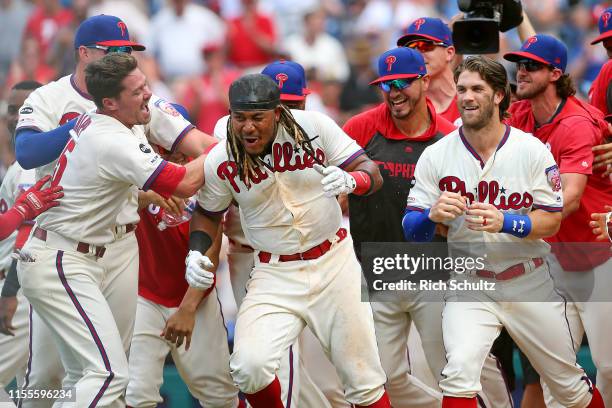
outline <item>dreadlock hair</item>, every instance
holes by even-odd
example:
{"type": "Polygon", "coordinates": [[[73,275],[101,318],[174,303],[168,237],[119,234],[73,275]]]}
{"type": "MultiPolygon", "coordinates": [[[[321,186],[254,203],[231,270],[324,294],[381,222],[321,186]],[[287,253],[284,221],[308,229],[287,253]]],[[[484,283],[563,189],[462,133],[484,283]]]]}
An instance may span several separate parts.
{"type": "MultiPolygon", "coordinates": [[[[227,138],[226,147],[229,157],[233,157],[238,167],[238,174],[247,187],[250,188],[250,176],[255,174],[255,169],[260,165],[261,161],[259,157],[248,154],[245,150],[238,135],[234,132],[230,118],[227,123],[227,138]]],[[[280,118],[278,124],[286,132],[294,139],[297,146],[302,149],[318,163],[323,165],[316,156],[310,140],[306,132],[295,119],[289,108],[280,103],[280,118]]],[[[273,131],[278,132],[278,125],[273,131]]]]}

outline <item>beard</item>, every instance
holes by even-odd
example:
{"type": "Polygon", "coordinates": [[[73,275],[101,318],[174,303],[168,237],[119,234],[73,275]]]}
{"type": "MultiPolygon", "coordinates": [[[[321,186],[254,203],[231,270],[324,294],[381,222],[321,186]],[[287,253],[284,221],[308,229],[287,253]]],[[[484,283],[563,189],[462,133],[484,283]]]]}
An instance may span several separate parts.
{"type": "Polygon", "coordinates": [[[474,118],[471,118],[467,120],[462,117],[462,125],[466,128],[472,130],[479,130],[485,127],[489,124],[492,117],[495,113],[494,108],[493,97],[484,104],[480,105],[481,114],[474,118]]]}
{"type": "Polygon", "coordinates": [[[548,84],[546,83],[542,83],[538,84],[531,82],[529,87],[526,89],[521,89],[519,85],[517,88],[516,95],[519,100],[531,99],[540,94],[547,88],[548,84]]]}

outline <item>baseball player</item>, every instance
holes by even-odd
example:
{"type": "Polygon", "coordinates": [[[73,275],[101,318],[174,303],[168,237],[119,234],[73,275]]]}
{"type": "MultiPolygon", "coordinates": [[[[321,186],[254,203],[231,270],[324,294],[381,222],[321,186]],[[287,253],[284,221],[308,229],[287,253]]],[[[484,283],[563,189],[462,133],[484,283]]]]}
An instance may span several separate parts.
{"type": "Polygon", "coordinates": [[[329,117],[314,112],[290,110],[280,104],[280,89],[274,81],[262,74],[246,75],[232,83],[229,92],[231,114],[226,143],[213,148],[207,158],[205,169],[206,185],[199,191],[197,211],[191,221],[190,251],[186,261],[188,282],[198,288],[215,277],[202,266],[211,262],[204,256],[221,221],[221,215],[234,199],[239,206],[241,222],[248,241],[256,251],[255,263],[237,319],[234,348],[230,361],[232,377],[253,407],[283,407],[280,386],[276,373],[282,353],[294,342],[306,325],[310,327],[335,366],[344,385],[347,401],[357,406],[390,407],[384,387],[385,377],[378,358],[370,306],[359,301],[361,275],[348,232],[340,227],[341,211],[335,196],[342,193],[368,194],[380,188],[381,180],[377,166],[364,156],[362,151],[329,117]]]}
{"type": "Polygon", "coordinates": [[[47,326],[58,349],[67,375],[62,385],[75,388],[76,406],[121,406],[128,379],[127,360],[121,335],[104,291],[108,279],[117,277],[114,270],[97,261],[107,255],[105,245],[115,242],[115,226],[118,215],[132,198],[131,189],[133,185],[144,190],[151,189],[163,196],[191,197],[203,182],[203,155],[183,167],[169,163],[153,152],[140,127],[152,120],[148,102],[152,95],[134,57],[124,53],[112,53],[87,66],[85,79],[88,91],[99,110],[79,116],[71,140],[67,145],[54,171],[52,185],[63,184],[65,195],[59,205],[38,218],[36,227],[23,249],[32,255],[30,260],[20,259],[18,272],[24,295],[47,326]],[[92,201],[89,194],[92,190],[99,195],[92,201]]]}
{"type": "MultiPolygon", "coordinates": [[[[69,120],[85,112],[95,110],[95,105],[85,86],[85,68],[89,62],[98,60],[108,53],[130,53],[134,50],[145,49],[142,45],[130,41],[128,29],[123,21],[114,16],[98,15],[86,19],[75,32],[75,51],[78,56],[74,74],[62,78],[38,89],[28,98],[21,109],[17,127],[16,154],[18,160],[26,168],[43,166],[36,169],[37,179],[52,172],[56,161],[69,138],[68,131],[75,124],[69,120]],[[44,136],[45,144],[40,142],[44,136]]],[[[138,221],[136,191],[129,204],[118,216],[114,242],[106,246],[108,255],[100,260],[108,269],[117,271],[118,277],[107,280],[105,291],[110,298],[109,303],[118,325],[126,352],[131,339],[136,308],[138,247],[136,238],[133,232],[138,221]]],[[[178,150],[190,156],[197,156],[215,140],[196,129],[167,102],[153,95],[148,102],[152,120],[142,129],[150,140],[170,151],[178,150]]],[[[29,367],[24,385],[32,389],[52,389],[54,384],[49,384],[51,373],[62,372],[58,354],[48,348],[46,340],[51,335],[34,311],[31,323],[31,353],[29,367]]],[[[23,401],[23,407],[45,407],[49,405],[49,401],[23,401]]]]}
{"type": "MultiPolygon", "coordinates": [[[[424,57],[413,48],[401,47],[384,52],[378,59],[379,78],[371,83],[382,88],[384,103],[349,120],[344,127],[345,132],[354,139],[380,167],[385,182],[381,190],[367,197],[351,195],[349,199],[349,209],[352,232],[357,255],[363,242],[404,242],[404,237],[401,222],[416,163],[424,149],[455,129],[453,125],[436,112],[430,100],[425,96],[430,82],[424,57]]],[[[372,302],[378,344],[382,362],[388,379],[386,386],[392,403],[395,407],[440,406],[441,395],[411,376],[408,361],[396,357],[406,353],[406,343],[412,320],[419,332],[429,366],[438,381],[446,362],[442,333],[441,315],[443,302],[421,301],[417,295],[405,302],[372,302]]],[[[512,406],[502,375],[498,368],[495,359],[487,357],[485,384],[500,384],[501,391],[487,392],[496,387],[487,387],[482,397],[484,405],[497,407],[512,406]],[[488,394],[501,396],[489,400],[488,394]]]]}
{"type": "MultiPolygon", "coordinates": [[[[304,368],[302,349],[299,339],[295,343],[290,345],[281,358],[277,375],[281,386],[281,397],[286,406],[329,407],[330,403],[304,368]]],[[[238,207],[231,205],[225,215],[223,224],[224,232],[228,238],[229,244],[227,256],[232,286],[237,305],[239,308],[246,294],[246,285],[254,265],[253,249],[246,238],[241,226],[238,207]]],[[[263,68],[262,73],[276,82],[281,91],[280,99],[283,104],[291,109],[305,110],[306,96],[311,92],[306,87],[305,71],[300,64],[291,61],[281,60],[272,63],[263,68]]],[[[214,135],[217,139],[225,141],[227,137],[227,124],[229,119],[229,115],[218,121],[215,127],[214,135]]]]}
{"type": "MultiPolygon", "coordinates": [[[[17,231],[12,231],[11,235],[0,240],[0,291],[6,295],[0,299],[0,353],[3,357],[0,361],[0,395],[8,401],[8,396],[4,393],[4,389],[16,376],[20,384],[23,379],[28,355],[27,347],[28,323],[28,306],[15,284],[16,278],[15,261],[11,259],[11,254],[16,247],[17,231]]],[[[0,188],[0,218],[14,205],[16,198],[33,185],[34,176],[33,171],[25,171],[15,161],[9,168],[0,188]]],[[[6,122],[8,131],[11,136],[11,146],[14,147],[14,135],[17,122],[19,109],[28,95],[42,84],[34,81],[24,81],[18,83],[12,88],[7,100],[7,109],[6,122]]],[[[2,228],[6,227],[3,221],[2,228]]]]}
{"type": "MultiPolygon", "coordinates": [[[[596,279],[595,284],[609,289],[612,285],[607,277],[612,266],[609,245],[593,244],[596,240],[588,227],[591,213],[604,211],[604,206],[612,201],[612,183],[608,177],[601,177],[601,172],[592,168],[593,156],[592,147],[601,144],[609,129],[600,111],[574,97],[575,89],[569,76],[565,71],[568,51],[562,42],[549,35],[536,35],[525,42],[519,51],[506,54],[503,58],[517,63],[517,96],[521,101],[514,103],[510,109],[511,117],[507,123],[535,136],[549,148],[559,167],[551,177],[560,178],[563,189],[564,206],[561,227],[558,233],[546,240],[553,243],[553,255],[548,260],[551,272],[559,289],[569,300],[567,311],[575,349],[579,349],[585,331],[589,338],[589,345],[597,370],[597,384],[607,405],[612,405],[612,353],[605,340],[612,332],[608,333],[608,319],[612,311],[612,302],[593,302],[579,295],[568,285],[596,279]],[[584,244],[563,245],[567,242],[584,244]]],[[[552,397],[548,396],[547,406],[552,406],[552,397]]]]}
{"type": "MultiPolygon", "coordinates": [[[[164,218],[164,210],[155,205],[148,205],[139,211],[141,220],[136,231],[139,247],[140,266],[139,271],[139,293],[134,332],[129,355],[129,381],[126,394],[126,404],[131,407],[153,407],[163,401],[159,393],[166,356],[170,352],[181,376],[191,392],[204,407],[234,408],[238,405],[237,390],[232,381],[229,371],[229,348],[221,308],[214,285],[204,292],[196,289],[189,289],[184,277],[184,261],[188,251],[189,224],[186,222],[160,230],[160,223],[164,218]],[[189,347],[192,341],[197,343],[197,347],[189,347]],[[181,347],[184,338],[185,348],[181,347]]],[[[179,152],[169,156],[162,155],[167,161],[185,165],[187,158],[179,152]]],[[[211,248],[211,253],[216,253],[219,248],[211,248]]]]}
{"type": "Polygon", "coordinates": [[[459,105],[463,126],[423,152],[415,169],[415,186],[411,189],[403,225],[406,236],[415,241],[426,241],[432,238],[436,223],[442,222],[449,226],[448,243],[481,243],[466,247],[463,255],[481,259],[486,268],[467,271],[464,275],[454,274],[453,281],[474,285],[484,282],[495,282],[496,291],[447,289],[443,317],[443,333],[448,362],[444,369],[440,386],[444,394],[442,406],[448,408],[477,406],[475,395],[480,391],[479,376],[487,353],[503,325],[549,385],[554,396],[565,407],[604,407],[599,391],[591,384],[581,368],[577,366],[572,341],[565,319],[563,298],[556,293],[543,258],[550,248],[541,238],[554,234],[559,228],[563,203],[560,181],[550,176],[558,170],[551,153],[536,139],[502,122],[509,104],[509,88],[505,70],[502,65],[484,57],[469,57],[455,72],[459,105]],[[489,243],[505,243],[504,251],[488,251],[487,257],[476,249],[489,243]],[[538,302],[515,302],[518,295],[538,302]]]}

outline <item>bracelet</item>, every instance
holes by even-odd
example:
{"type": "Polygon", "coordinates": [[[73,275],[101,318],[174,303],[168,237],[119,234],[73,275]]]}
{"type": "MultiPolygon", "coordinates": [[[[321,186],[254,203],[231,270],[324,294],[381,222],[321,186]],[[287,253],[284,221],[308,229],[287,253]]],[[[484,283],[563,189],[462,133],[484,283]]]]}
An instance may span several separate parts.
{"type": "Polygon", "coordinates": [[[504,216],[503,225],[501,231],[502,232],[510,234],[519,238],[524,238],[528,236],[531,231],[532,225],[531,220],[528,215],[515,214],[511,214],[505,213],[504,216]]]}

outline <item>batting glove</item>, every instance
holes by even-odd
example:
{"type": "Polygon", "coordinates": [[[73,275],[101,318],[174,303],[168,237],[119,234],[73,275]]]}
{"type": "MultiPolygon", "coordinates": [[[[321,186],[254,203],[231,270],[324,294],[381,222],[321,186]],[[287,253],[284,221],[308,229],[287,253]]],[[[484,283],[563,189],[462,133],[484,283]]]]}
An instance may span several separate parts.
{"type": "Polygon", "coordinates": [[[198,251],[190,250],[186,259],[186,279],[189,285],[190,286],[197,289],[204,290],[208,289],[215,283],[215,274],[209,270],[214,268],[214,265],[209,258],[203,255],[198,251]]]}
{"type": "Polygon", "coordinates": [[[45,176],[34,185],[23,193],[16,199],[14,207],[24,218],[24,220],[32,220],[48,209],[59,205],[58,199],[62,198],[64,194],[61,186],[50,187],[41,191],[41,187],[52,178],[49,176],[45,176]]]}
{"type": "Polygon", "coordinates": [[[318,164],[314,164],[313,168],[322,175],[324,176],[321,181],[324,193],[327,197],[333,197],[342,194],[350,194],[356,189],[356,182],[353,176],[341,169],[335,166],[331,166],[325,167],[318,164]]]}

